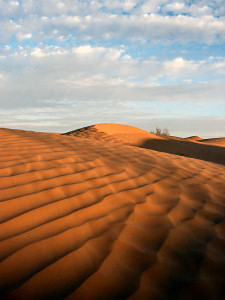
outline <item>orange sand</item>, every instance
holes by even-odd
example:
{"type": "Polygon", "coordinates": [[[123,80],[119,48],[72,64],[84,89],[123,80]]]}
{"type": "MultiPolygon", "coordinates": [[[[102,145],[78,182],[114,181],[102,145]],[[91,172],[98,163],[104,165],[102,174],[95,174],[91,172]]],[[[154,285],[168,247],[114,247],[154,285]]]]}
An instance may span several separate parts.
{"type": "Polygon", "coordinates": [[[225,138],[212,138],[210,139],[205,139],[201,140],[202,143],[207,144],[215,145],[223,147],[225,147],[225,138]]]}
{"type": "Polygon", "coordinates": [[[131,127],[122,125],[102,124],[76,131],[70,136],[5,129],[0,130],[0,299],[76,299],[81,300],[138,299],[223,299],[225,280],[225,183],[224,148],[192,142],[160,138],[144,131],[131,127]],[[163,152],[143,148],[159,148],[164,146],[163,152]],[[200,156],[201,160],[184,156],[200,156]],[[180,155],[165,153],[175,151],[180,155]]]}
{"type": "Polygon", "coordinates": [[[125,125],[111,124],[100,124],[83,128],[66,133],[64,134],[66,135],[89,138],[110,142],[126,144],[168,153],[184,156],[205,160],[225,165],[225,154],[223,146],[225,146],[225,138],[204,140],[196,136],[190,137],[186,139],[176,137],[166,136],[160,137],[135,127],[125,125]],[[199,142],[196,140],[200,139],[199,142]]]}
{"type": "Polygon", "coordinates": [[[192,141],[199,141],[203,139],[198,136],[191,136],[184,139],[186,139],[192,141]]]}

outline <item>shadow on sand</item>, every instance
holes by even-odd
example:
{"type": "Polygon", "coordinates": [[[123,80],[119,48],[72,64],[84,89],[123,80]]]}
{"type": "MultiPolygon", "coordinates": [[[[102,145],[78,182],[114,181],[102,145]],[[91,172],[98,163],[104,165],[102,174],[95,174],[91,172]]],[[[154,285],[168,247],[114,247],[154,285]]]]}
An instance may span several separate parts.
{"type": "Polygon", "coordinates": [[[167,153],[183,156],[199,159],[225,165],[225,148],[217,146],[201,144],[188,141],[172,140],[166,139],[164,140],[148,139],[140,145],[140,147],[154,150],[167,153]]]}

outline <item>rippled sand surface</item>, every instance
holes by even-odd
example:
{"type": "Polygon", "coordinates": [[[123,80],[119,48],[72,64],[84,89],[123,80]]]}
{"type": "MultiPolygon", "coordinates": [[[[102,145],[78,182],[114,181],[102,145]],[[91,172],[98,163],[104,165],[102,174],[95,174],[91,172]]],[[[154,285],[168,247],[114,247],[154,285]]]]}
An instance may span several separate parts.
{"type": "MultiPolygon", "coordinates": [[[[158,142],[164,139],[139,133],[132,128],[127,131],[123,127],[115,132],[111,125],[111,132],[103,128],[70,136],[5,129],[0,130],[0,299],[76,299],[80,300],[137,299],[223,299],[225,282],[225,166],[221,164],[169,153],[131,146],[139,143],[143,146],[147,139],[158,142]]],[[[197,142],[185,142],[192,146],[197,142]]]]}

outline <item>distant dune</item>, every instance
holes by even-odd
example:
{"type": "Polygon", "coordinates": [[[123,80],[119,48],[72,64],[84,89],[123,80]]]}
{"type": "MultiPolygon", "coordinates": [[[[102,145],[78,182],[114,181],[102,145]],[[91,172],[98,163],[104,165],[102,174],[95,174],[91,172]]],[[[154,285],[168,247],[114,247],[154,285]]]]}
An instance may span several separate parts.
{"type": "Polygon", "coordinates": [[[212,138],[210,139],[205,139],[201,140],[202,143],[207,144],[215,145],[223,147],[225,147],[225,138],[212,138]]]}
{"type": "Polygon", "coordinates": [[[0,128],[0,299],[47,299],[106,300],[127,299],[131,300],[198,299],[222,300],[224,295],[225,279],[225,152],[225,148],[183,139],[178,140],[167,137],[160,137],[131,126],[111,124],[101,124],[87,127],[61,135],[0,128]]]}
{"type": "Polygon", "coordinates": [[[215,145],[218,146],[225,147],[225,138],[215,138],[203,139],[197,136],[193,136],[185,138],[185,140],[193,141],[197,141],[205,144],[215,145]]]}
{"type": "Polygon", "coordinates": [[[191,136],[184,139],[186,139],[192,141],[199,141],[203,139],[198,136],[191,136]]]}

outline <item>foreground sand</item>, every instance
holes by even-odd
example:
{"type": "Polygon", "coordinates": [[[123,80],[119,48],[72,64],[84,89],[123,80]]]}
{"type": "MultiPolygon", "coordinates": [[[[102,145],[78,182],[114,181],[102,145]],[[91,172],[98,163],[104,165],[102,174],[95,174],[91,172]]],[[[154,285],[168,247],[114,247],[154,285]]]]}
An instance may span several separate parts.
{"type": "MultiPolygon", "coordinates": [[[[105,129],[93,130],[93,136],[85,130],[78,136],[66,136],[6,129],[0,129],[0,299],[114,299],[223,299],[225,280],[225,169],[223,165],[196,159],[122,144],[125,143],[146,143],[145,136],[120,127],[120,138],[111,125],[111,131],[107,133],[105,129]]],[[[163,140],[152,135],[146,138],[157,142],[163,140]]],[[[191,145],[197,144],[186,141],[191,145]]]]}

